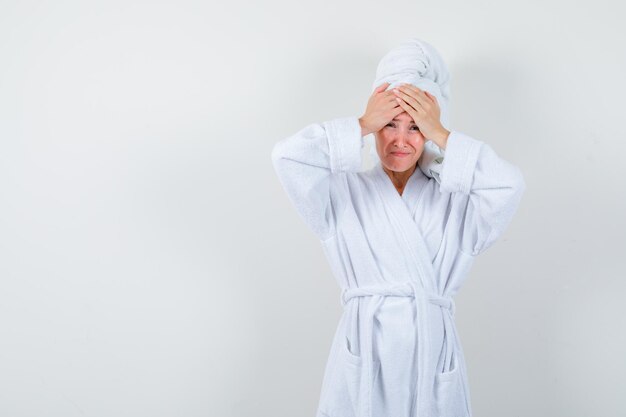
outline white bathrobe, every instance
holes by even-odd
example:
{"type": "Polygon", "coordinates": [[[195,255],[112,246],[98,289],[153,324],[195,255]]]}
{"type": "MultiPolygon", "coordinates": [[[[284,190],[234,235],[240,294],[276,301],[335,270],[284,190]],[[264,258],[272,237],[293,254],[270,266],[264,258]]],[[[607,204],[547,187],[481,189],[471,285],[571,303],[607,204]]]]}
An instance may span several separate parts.
{"type": "Polygon", "coordinates": [[[323,379],[317,417],[463,417],[472,415],[465,359],[454,321],[454,296],[464,281],[475,257],[494,243],[510,222],[519,204],[525,185],[521,170],[499,157],[488,144],[452,129],[448,140],[439,183],[416,168],[400,196],[379,162],[371,169],[362,171],[361,149],[364,144],[358,117],[344,117],[310,125],[277,143],[272,150],[272,160],[279,179],[296,210],[320,240],[340,289],[344,309],[333,340],[323,379]]]}

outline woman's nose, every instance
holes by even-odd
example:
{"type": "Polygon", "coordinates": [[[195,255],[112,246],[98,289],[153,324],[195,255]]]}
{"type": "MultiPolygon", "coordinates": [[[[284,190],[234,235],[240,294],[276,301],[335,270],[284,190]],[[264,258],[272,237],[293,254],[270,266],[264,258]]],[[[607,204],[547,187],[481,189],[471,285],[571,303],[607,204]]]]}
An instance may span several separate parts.
{"type": "Polygon", "coordinates": [[[401,131],[400,131],[395,134],[393,141],[397,146],[401,147],[405,146],[408,140],[408,134],[401,131]]]}

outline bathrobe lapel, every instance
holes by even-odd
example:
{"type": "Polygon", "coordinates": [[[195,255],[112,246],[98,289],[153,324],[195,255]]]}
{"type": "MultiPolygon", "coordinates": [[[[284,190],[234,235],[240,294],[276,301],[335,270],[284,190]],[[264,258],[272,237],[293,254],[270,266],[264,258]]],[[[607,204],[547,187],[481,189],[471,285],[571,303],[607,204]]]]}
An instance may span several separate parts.
{"type": "Polygon", "coordinates": [[[384,207],[399,233],[406,241],[408,255],[412,260],[417,270],[422,288],[429,293],[435,293],[436,286],[434,269],[426,250],[426,242],[416,222],[414,215],[422,192],[428,182],[428,178],[417,168],[408,180],[402,195],[398,193],[379,161],[374,168],[375,182],[382,199],[384,207]]]}
{"type": "Polygon", "coordinates": [[[416,384],[418,392],[413,401],[411,415],[424,416],[431,416],[436,412],[432,398],[436,368],[436,364],[430,362],[432,346],[429,321],[435,318],[433,307],[429,300],[431,294],[437,294],[434,268],[427,255],[426,242],[414,217],[415,209],[419,203],[419,198],[428,180],[418,167],[410,177],[401,196],[397,191],[379,161],[374,168],[375,178],[375,183],[382,198],[384,208],[391,222],[391,226],[397,229],[397,234],[401,237],[403,246],[407,248],[407,254],[416,268],[415,273],[411,270],[409,274],[415,297],[417,333],[420,340],[417,345],[417,358],[418,368],[416,384]]]}

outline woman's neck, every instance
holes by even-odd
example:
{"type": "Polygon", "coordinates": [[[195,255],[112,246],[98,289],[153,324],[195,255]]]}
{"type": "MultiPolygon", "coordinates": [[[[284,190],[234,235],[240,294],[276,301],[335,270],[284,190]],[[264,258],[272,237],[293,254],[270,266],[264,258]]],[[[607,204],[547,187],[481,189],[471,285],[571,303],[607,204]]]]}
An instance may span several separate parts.
{"type": "Polygon", "coordinates": [[[388,176],[392,182],[397,191],[402,195],[404,189],[409,179],[414,172],[418,164],[416,164],[406,171],[400,172],[393,171],[388,169],[383,165],[383,169],[388,176]]]}

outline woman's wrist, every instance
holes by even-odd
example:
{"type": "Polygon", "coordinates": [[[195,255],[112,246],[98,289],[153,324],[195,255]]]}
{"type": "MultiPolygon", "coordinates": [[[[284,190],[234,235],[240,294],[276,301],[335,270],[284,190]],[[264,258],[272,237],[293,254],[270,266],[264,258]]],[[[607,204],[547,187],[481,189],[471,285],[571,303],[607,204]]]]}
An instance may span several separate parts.
{"type": "Polygon", "coordinates": [[[443,129],[437,132],[433,137],[429,138],[431,140],[440,148],[445,150],[450,133],[451,132],[444,128],[443,129]]]}
{"type": "Polygon", "coordinates": [[[362,117],[361,116],[358,120],[361,127],[361,136],[363,137],[371,133],[373,133],[372,132],[364,121],[362,117]]]}

